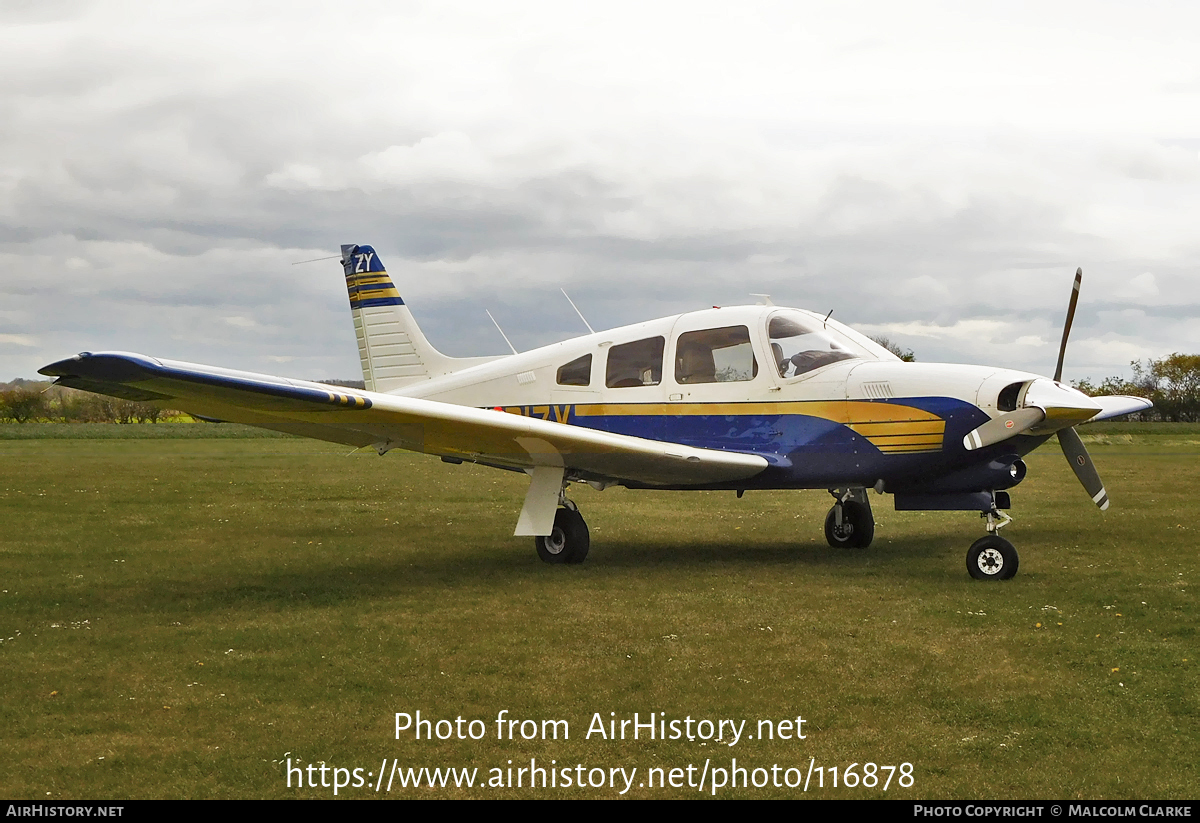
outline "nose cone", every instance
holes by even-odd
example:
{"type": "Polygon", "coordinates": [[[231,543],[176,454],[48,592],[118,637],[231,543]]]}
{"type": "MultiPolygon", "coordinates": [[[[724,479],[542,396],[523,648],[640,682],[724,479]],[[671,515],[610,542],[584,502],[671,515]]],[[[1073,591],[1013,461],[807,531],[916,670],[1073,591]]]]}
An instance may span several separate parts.
{"type": "Polygon", "coordinates": [[[1023,406],[1041,408],[1046,414],[1045,422],[1036,428],[1042,431],[1056,431],[1073,426],[1091,419],[1102,411],[1101,406],[1088,396],[1077,390],[1046,378],[1039,378],[1033,381],[1026,392],[1023,406]]]}

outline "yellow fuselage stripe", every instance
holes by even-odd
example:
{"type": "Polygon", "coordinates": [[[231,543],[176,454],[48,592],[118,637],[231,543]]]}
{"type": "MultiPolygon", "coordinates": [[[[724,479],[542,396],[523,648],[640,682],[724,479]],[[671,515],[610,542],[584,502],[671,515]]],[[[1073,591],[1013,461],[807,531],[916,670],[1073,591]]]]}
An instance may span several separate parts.
{"type": "Polygon", "coordinates": [[[883,423],[887,424],[924,422],[944,425],[944,421],[935,414],[917,408],[893,404],[862,401],[796,401],[790,402],[702,403],[636,403],[616,404],[608,403],[575,405],[576,416],[681,416],[804,415],[852,425],[883,423]]]}

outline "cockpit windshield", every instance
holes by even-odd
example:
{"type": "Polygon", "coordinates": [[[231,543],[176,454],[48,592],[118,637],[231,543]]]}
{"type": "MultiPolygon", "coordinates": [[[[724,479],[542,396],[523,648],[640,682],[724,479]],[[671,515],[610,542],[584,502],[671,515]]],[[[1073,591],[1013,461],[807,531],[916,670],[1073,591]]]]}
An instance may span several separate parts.
{"type": "Polygon", "coordinates": [[[768,334],[772,351],[780,376],[786,378],[796,377],[823,366],[843,360],[867,357],[857,344],[834,328],[826,327],[820,322],[797,312],[783,311],[772,315],[768,324],[768,334]]]}

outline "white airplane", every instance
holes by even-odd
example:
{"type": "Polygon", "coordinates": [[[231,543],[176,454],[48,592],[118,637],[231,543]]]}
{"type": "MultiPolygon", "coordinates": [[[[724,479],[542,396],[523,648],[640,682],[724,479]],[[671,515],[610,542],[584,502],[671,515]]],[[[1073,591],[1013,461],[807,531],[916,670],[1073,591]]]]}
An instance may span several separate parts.
{"type": "Polygon", "coordinates": [[[706,309],[605,331],[505,357],[453,358],[441,354],[426,339],[371,246],[346,245],[342,257],[366,391],[118,352],[82,353],[39,370],[66,386],[185,410],[191,414],[387,452],[395,447],[529,474],[531,479],[514,534],[533,537],[542,561],[579,564],[591,545],[585,520],[566,493],[568,484],[686,490],[828,489],[835,499],[824,524],[830,546],[864,548],[872,542],[874,522],[867,490],[893,494],[896,510],[973,510],[985,517],[987,534],[969,548],[966,568],[977,579],[1009,579],[1018,571],[1018,552],[998,531],[1009,522],[1010,490],[1026,476],[1024,456],[1057,432],[1065,456],[1089,495],[1102,510],[1109,505],[1103,485],[1073,426],[1150,408],[1142,397],[1090,397],[1059,382],[1081,278],[1077,271],[1054,378],[994,367],[904,362],[859,332],[821,314],[769,304],[706,309]]]}

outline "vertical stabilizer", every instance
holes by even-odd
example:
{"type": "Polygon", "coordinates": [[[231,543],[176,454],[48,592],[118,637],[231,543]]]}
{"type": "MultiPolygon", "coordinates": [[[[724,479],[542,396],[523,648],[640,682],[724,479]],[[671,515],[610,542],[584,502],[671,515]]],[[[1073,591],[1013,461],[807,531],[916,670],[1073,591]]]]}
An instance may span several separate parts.
{"type": "Polygon", "coordinates": [[[492,358],[451,358],[440,353],[426,340],[372,246],[341,245],[342,259],[366,388],[371,391],[386,392],[423,380],[453,372],[492,358]]]}

